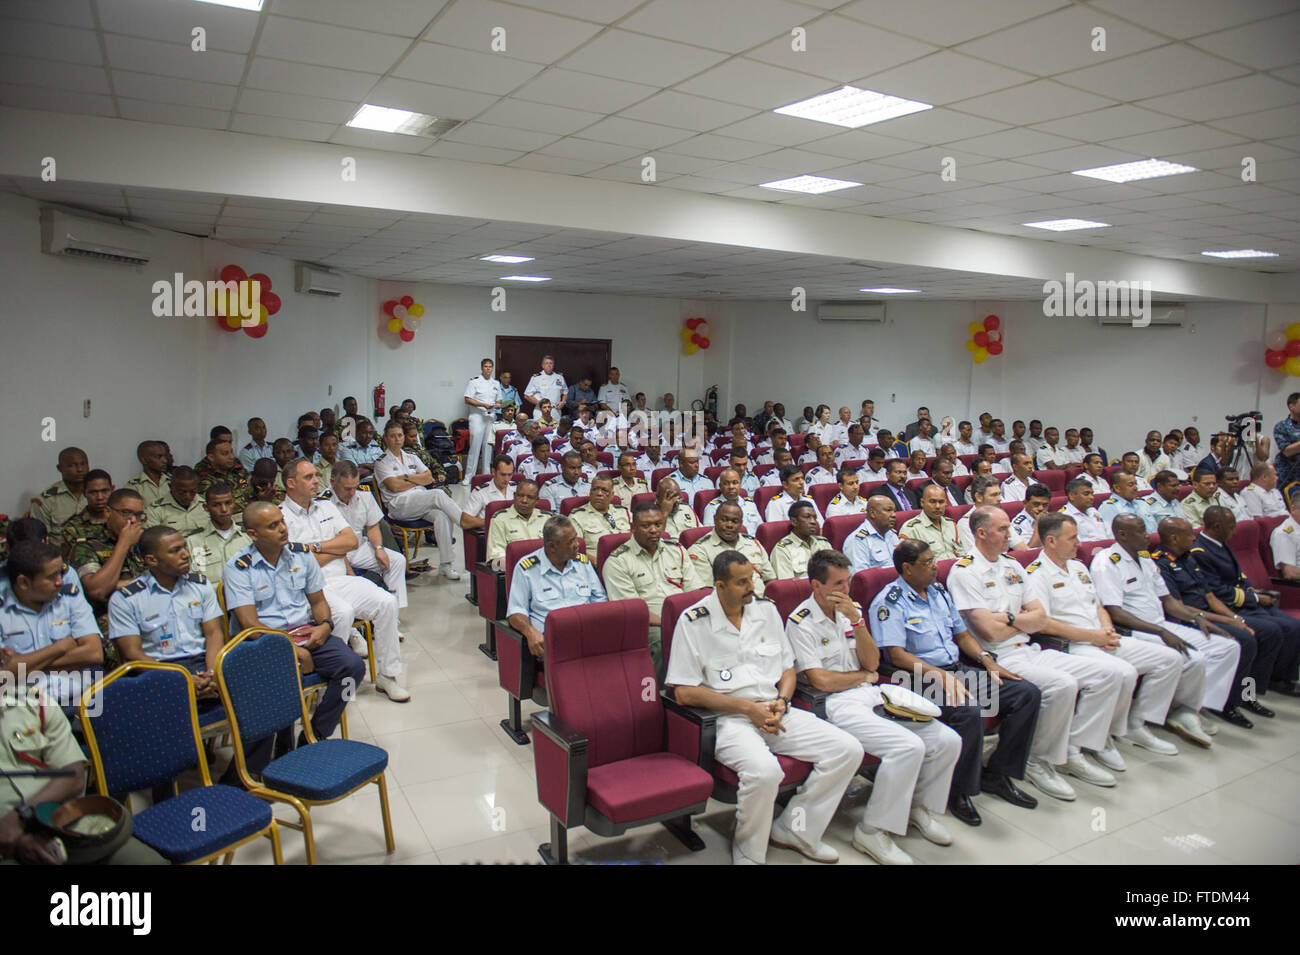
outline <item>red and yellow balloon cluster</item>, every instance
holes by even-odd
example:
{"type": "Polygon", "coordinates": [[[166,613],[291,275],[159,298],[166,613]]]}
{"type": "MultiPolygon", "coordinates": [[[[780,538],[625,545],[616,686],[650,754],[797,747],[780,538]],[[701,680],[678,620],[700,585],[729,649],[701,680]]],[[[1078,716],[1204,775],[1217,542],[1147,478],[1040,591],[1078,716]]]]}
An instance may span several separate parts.
{"type": "Polygon", "coordinates": [[[970,322],[967,328],[972,337],[965,342],[967,350],[971,352],[974,363],[983,364],[990,355],[996,356],[1001,354],[1003,350],[1002,333],[1000,329],[1000,319],[995,315],[989,315],[981,322],[970,322]]]}
{"type": "Polygon", "coordinates": [[[1290,324],[1284,331],[1276,332],[1269,336],[1266,342],[1266,365],[1273,369],[1279,369],[1292,376],[1300,376],[1300,322],[1290,324]]]}
{"type": "Polygon", "coordinates": [[[401,298],[387,301],[382,306],[383,312],[387,317],[386,330],[398,336],[402,342],[411,342],[421,326],[425,308],[422,304],[415,302],[410,295],[401,298]]]}
{"type": "Polygon", "coordinates": [[[709,327],[706,319],[699,317],[686,319],[681,333],[685,354],[692,355],[701,349],[709,349],[711,342],[709,335],[709,327]]]}
{"type": "Polygon", "coordinates": [[[218,326],[229,333],[242,329],[250,338],[259,339],[265,336],[269,329],[269,316],[277,314],[282,304],[280,297],[272,291],[272,281],[265,273],[256,273],[249,275],[238,265],[230,264],[221,269],[219,276],[223,283],[235,283],[239,286],[238,293],[227,293],[230,297],[230,305],[226,301],[226,296],[218,294],[215,299],[218,326]],[[238,307],[229,307],[237,303],[253,303],[251,285],[254,281],[258,284],[258,300],[250,319],[252,323],[246,325],[238,307]]]}

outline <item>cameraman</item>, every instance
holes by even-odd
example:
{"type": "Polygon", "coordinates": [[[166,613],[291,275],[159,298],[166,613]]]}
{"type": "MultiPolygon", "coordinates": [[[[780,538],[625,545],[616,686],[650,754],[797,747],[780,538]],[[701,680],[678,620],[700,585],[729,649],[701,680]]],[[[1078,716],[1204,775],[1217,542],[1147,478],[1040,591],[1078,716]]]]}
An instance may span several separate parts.
{"type": "Polygon", "coordinates": [[[1278,487],[1285,488],[1293,481],[1300,478],[1300,392],[1292,392],[1287,398],[1288,417],[1281,420],[1274,426],[1273,433],[1274,442],[1278,449],[1274,462],[1278,477],[1278,487]]]}

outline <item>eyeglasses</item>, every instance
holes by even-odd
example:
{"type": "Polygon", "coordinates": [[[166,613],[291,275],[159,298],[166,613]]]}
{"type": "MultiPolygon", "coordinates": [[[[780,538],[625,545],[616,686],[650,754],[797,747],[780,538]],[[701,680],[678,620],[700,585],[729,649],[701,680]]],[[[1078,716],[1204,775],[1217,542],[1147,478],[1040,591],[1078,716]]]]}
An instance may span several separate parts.
{"type": "Polygon", "coordinates": [[[127,520],[143,521],[145,517],[144,511],[124,510],[117,508],[109,508],[127,520]]]}

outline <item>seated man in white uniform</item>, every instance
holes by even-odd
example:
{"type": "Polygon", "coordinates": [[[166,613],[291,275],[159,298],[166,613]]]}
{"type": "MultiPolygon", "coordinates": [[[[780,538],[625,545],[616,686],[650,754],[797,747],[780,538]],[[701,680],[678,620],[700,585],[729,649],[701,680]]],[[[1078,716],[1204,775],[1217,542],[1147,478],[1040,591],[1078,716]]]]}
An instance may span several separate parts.
{"type": "Polygon", "coordinates": [[[397,598],[399,611],[408,605],[406,573],[406,561],[402,554],[383,546],[379,522],[384,519],[372,492],[358,492],[359,476],[354,462],[340,461],[332,471],[331,482],[333,493],[332,501],[348,523],[358,540],[358,547],[346,555],[347,562],[355,569],[379,572],[387,589],[397,598]]]}
{"type": "Polygon", "coordinates": [[[431,487],[434,480],[432,473],[417,457],[402,448],[404,433],[400,424],[391,421],[385,428],[383,438],[386,453],[374,464],[374,476],[379,482],[380,492],[390,517],[400,520],[427,520],[434,524],[441,571],[448,579],[457,580],[461,577],[453,562],[454,556],[453,524],[467,530],[482,528],[484,519],[463,512],[445,489],[431,487]]]}

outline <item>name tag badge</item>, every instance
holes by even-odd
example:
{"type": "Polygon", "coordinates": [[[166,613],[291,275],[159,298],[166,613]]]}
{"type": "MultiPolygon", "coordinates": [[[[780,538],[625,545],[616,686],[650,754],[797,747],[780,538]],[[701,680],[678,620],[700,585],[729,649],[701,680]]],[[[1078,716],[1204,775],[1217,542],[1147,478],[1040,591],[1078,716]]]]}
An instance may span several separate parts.
{"type": "Polygon", "coordinates": [[[997,585],[997,581],[988,581],[983,585],[987,588],[995,588],[997,585]]]}
{"type": "Polygon", "coordinates": [[[1065,582],[1057,582],[1052,585],[1053,589],[1059,589],[1065,586],[1065,582]]]}
{"type": "Polygon", "coordinates": [[[159,642],[161,652],[166,653],[170,652],[173,647],[174,641],[173,633],[168,632],[161,634],[159,642]]]}
{"type": "Polygon", "coordinates": [[[1137,577],[1133,577],[1127,579],[1125,583],[1130,584],[1137,582],[1138,578],[1137,577]]]}

